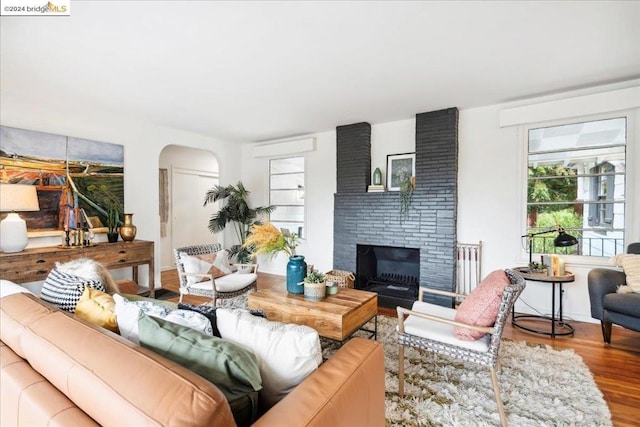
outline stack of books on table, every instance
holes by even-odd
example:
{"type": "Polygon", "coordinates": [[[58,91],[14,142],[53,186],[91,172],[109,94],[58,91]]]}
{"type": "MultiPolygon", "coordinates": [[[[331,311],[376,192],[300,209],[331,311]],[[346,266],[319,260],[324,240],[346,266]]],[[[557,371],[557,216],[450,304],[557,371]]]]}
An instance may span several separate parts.
{"type": "Polygon", "coordinates": [[[386,191],[386,186],[382,185],[369,185],[368,188],[368,192],[382,192],[386,191]]]}

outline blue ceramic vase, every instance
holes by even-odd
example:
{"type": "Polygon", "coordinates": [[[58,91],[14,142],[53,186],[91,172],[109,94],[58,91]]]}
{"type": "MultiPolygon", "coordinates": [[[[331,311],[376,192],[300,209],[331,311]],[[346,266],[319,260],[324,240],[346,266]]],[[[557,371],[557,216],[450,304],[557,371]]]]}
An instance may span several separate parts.
{"type": "Polygon", "coordinates": [[[302,282],[306,276],[307,270],[307,265],[302,255],[295,255],[290,257],[287,267],[286,277],[287,291],[292,294],[304,294],[304,286],[297,284],[302,282]]]}

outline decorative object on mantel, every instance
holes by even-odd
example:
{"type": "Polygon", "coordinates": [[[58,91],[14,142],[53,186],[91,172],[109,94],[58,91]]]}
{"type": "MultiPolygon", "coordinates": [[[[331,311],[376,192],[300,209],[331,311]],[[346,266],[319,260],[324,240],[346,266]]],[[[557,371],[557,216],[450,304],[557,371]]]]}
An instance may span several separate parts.
{"type": "Polygon", "coordinates": [[[372,182],[373,186],[377,187],[382,186],[382,174],[380,168],[376,167],[376,168],[373,174],[373,178],[372,182]]]}
{"type": "Polygon", "coordinates": [[[386,186],[384,185],[369,185],[367,191],[370,192],[385,192],[386,190],[386,186]]]}
{"type": "Polygon", "coordinates": [[[124,213],[124,224],[120,226],[120,235],[123,241],[128,242],[132,241],[135,239],[137,228],[132,222],[133,213],[124,213]]]}
{"type": "Polygon", "coordinates": [[[304,299],[314,300],[318,301],[324,299],[326,295],[326,283],[324,274],[316,270],[312,270],[304,279],[304,299]]]}
{"type": "Polygon", "coordinates": [[[0,183],[0,211],[5,212],[11,212],[0,223],[0,249],[4,252],[11,253],[20,252],[24,250],[28,243],[27,228],[25,220],[20,217],[16,212],[21,211],[39,211],[39,206],[36,189],[36,185],[24,185],[0,183]]]}
{"type": "Polygon", "coordinates": [[[401,213],[405,214],[408,212],[415,187],[415,177],[412,176],[407,178],[401,183],[400,188],[400,209],[401,213]]]}
{"type": "Polygon", "coordinates": [[[287,229],[278,230],[275,226],[270,223],[258,224],[252,226],[249,235],[242,246],[252,248],[253,256],[262,255],[266,255],[272,257],[282,251],[289,256],[286,273],[287,280],[287,292],[294,294],[300,294],[304,293],[304,288],[300,285],[307,274],[307,265],[304,260],[304,256],[296,255],[296,248],[298,245],[298,236],[287,229]]]}
{"type": "Polygon", "coordinates": [[[236,256],[239,263],[243,264],[250,263],[253,247],[249,245],[244,244],[251,231],[252,226],[263,224],[258,218],[263,215],[267,215],[271,213],[275,210],[274,206],[250,208],[247,202],[250,192],[244,186],[242,182],[238,182],[236,186],[230,185],[224,187],[217,185],[207,191],[205,197],[204,206],[210,203],[214,203],[220,200],[224,203],[210,219],[208,225],[210,233],[217,233],[223,231],[228,224],[232,223],[238,239],[240,243],[228,249],[230,257],[236,256]]]}
{"type": "Polygon", "coordinates": [[[415,153],[405,153],[403,154],[387,155],[387,186],[390,191],[401,191],[401,184],[411,177],[415,176],[415,153]]]}

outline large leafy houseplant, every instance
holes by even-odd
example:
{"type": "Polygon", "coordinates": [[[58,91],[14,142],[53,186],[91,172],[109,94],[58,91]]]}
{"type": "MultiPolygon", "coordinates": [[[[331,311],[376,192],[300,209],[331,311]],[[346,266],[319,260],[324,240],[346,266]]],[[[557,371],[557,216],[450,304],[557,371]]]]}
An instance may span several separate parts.
{"type": "Polygon", "coordinates": [[[240,181],[236,186],[232,185],[224,186],[217,185],[207,191],[204,202],[204,206],[210,203],[214,203],[218,201],[222,201],[222,205],[219,211],[211,216],[209,221],[208,228],[212,233],[217,233],[222,231],[226,228],[228,224],[232,225],[240,244],[235,245],[229,248],[230,257],[236,255],[239,263],[245,263],[249,262],[253,252],[253,248],[244,244],[251,231],[251,227],[255,224],[261,224],[260,217],[269,214],[275,210],[275,206],[262,206],[250,209],[247,200],[250,193],[240,181]]]}

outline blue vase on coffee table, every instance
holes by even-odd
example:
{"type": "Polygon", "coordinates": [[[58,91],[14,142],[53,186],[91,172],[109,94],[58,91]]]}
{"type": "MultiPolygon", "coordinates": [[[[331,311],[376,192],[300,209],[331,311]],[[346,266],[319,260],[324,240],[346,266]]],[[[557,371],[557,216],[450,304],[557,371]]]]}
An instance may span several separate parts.
{"type": "Polygon", "coordinates": [[[292,294],[304,294],[304,285],[297,285],[302,282],[306,276],[307,270],[307,265],[302,255],[295,255],[290,257],[287,267],[286,277],[287,291],[292,294]]]}

